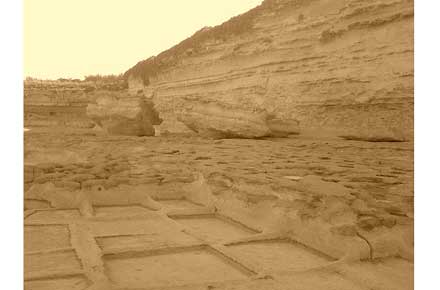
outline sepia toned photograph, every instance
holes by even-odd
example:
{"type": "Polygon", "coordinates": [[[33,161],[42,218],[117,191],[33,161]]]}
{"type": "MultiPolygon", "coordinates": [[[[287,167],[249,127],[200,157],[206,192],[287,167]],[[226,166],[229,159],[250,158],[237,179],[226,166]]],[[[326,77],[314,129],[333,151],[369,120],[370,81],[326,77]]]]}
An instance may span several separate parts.
{"type": "Polygon", "coordinates": [[[414,290],[414,0],[166,0],[158,1],[136,0],[23,0],[23,7],[22,152],[23,189],[18,195],[23,205],[22,227],[23,287],[27,290],[381,290],[414,290]]]}

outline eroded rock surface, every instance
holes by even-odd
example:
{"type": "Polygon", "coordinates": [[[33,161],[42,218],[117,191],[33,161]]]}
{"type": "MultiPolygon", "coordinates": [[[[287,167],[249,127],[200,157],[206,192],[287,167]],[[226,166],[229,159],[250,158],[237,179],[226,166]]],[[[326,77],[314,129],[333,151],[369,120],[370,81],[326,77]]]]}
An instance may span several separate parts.
{"type": "Polygon", "coordinates": [[[89,104],[87,108],[87,115],[93,120],[109,134],[112,135],[145,136],[155,136],[155,131],[153,125],[159,125],[161,121],[152,101],[138,96],[133,96],[125,92],[114,94],[109,94],[99,97],[96,101],[96,103],[89,104]]]}
{"type": "MultiPolygon", "coordinates": [[[[221,290],[232,286],[226,276],[216,276],[220,268],[233,273],[238,266],[246,276],[237,275],[236,289],[259,289],[295,286],[300,278],[304,289],[412,289],[414,224],[413,205],[413,143],[363,142],[338,139],[320,139],[300,136],[283,139],[232,139],[218,140],[178,136],[142,137],[87,134],[67,129],[63,131],[28,131],[25,135],[25,232],[25,248],[33,249],[25,253],[25,279],[30,288],[36,283],[56,283],[72,282],[50,278],[55,274],[76,277],[72,283],[90,283],[97,289],[110,289],[115,281],[129,287],[139,288],[152,273],[149,282],[158,287],[179,287],[187,282],[194,289],[211,285],[203,279],[210,276],[221,290]],[[191,262],[195,256],[207,262],[204,275],[183,275],[176,263],[191,262]],[[217,257],[218,251],[235,266],[225,266],[211,257],[217,257]],[[168,270],[160,272],[150,272],[158,263],[168,270]],[[247,277],[271,276],[269,280],[253,280],[247,277]],[[74,253],[78,255],[84,268],[80,271],[74,253]],[[67,268],[49,268],[54,264],[65,263],[67,268]],[[328,271],[342,273],[334,280],[328,271]],[[310,272],[314,275],[301,278],[297,275],[310,272]],[[131,271],[135,267],[143,272],[131,271]]],[[[190,273],[201,271],[193,268],[190,273]]]]}
{"type": "MultiPolygon", "coordinates": [[[[189,197],[236,218],[269,230],[286,232],[302,242],[313,246],[336,257],[344,256],[346,249],[341,243],[354,248],[353,243],[361,243],[368,249],[367,239],[372,247],[374,258],[397,254],[408,259],[412,257],[413,204],[413,152],[412,143],[371,143],[342,140],[310,139],[303,137],[284,139],[252,140],[204,140],[196,138],[168,137],[113,137],[67,134],[58,139],[53,137],[61,133],[44,134],[30,131],[26,135],[25,150],[31,148],[33,153],[26,156],[25,176],[26,190],[37,184],[51,183],[57,188],[75,192],[79,190],[86,192],[99,187],[107,191],[122,185],[149,187],[148,191],[154,198],[186,192],[189,197]],[[53,153],[54,158],[45,160],[39,157],[38,151],[53,153]],[[57,149],[63,157],[67,151],[71,159],[55,158],[57,149]],[[81,159],[72,158],[81,154],[81,159]]],[[[367,249],[367,258],[371,253],[367,249]]]]}

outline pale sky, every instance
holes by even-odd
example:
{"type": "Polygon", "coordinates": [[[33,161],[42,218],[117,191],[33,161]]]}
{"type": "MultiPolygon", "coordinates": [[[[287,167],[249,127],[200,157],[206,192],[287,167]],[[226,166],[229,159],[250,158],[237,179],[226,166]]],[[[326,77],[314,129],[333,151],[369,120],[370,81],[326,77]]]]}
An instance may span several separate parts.
{"type": "Polygon", "coordinates": [[[24,0],[24,75],[43,79],[72,78],[82,78],[86,75],[95,74],[116,74],[123,73],[139,61],[158,54],[185,39],[204,26],[215,26],[260,4],[263,0],[24,0]]]}

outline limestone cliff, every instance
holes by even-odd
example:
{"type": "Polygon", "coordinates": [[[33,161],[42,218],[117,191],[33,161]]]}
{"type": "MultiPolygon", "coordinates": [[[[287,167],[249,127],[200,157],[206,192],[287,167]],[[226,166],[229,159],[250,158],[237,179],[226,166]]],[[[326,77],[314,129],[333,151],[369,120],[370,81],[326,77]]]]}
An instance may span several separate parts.
{"type": "Polygon", "coordinates": [[[373,141],[392,141],[411,140],[413,136],[413,80],[414,76],[413,59],[413,0],[386,0],[370,1],[348,0],[266,0],[259,6],[216,27],[203,29],[174,47],[154,57],[139,63],[125,73],[131,90],[144,90],[145,94],[151,95],[161,115],[165,119],[162,130],[179,131],[184,128],[177,119],[193,124],[208,126],[220,120],[218,116],[212,119],[211,112],[196,110],[208,104],[216,109],[218,113],[224,112],[225,127],[232,127],[243,122],[239,118],[233,119],[228,116],[237,112],[251,120],[257,118],[256,112],[264,111],[280,122],[286,120],[288,124],[300,124],[295,128],[303,134],[307,133],[373,141]]]}
{"type": "Polygon", "coordinates": [[[94,128],[112,135],[132,135],[136,136],[155,135],[154,125],[158,125],[161,121],[151,101],[128,90],[124,85],[125,81],[117,80],[109,82],[100,82],[63,80],[49,81],[32,80],[24,83],[24,93],[25,127],[36,128],[36,127],[52,129],[56,127],[63,129],[89,129],[94,128]]]}
{"type": "Polygon", "coordinates": [[[72,82],[46,81],[25,81],[24,86],[24,123],[25,127],[48,127],[61,126],[81,128],[89,128],[94,126],[93,122],[86,116],[86,108],[89,100],[88,91],[90,86],[82,83],[72,82]]]}

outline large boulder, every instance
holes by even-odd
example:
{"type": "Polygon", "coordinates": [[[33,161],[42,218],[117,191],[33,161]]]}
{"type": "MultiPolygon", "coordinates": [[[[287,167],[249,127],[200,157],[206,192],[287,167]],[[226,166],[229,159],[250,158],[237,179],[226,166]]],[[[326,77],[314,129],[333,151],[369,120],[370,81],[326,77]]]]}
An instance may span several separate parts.
{"type": "Polygon", "coordinates": [[[89,104],[87,108],[87,115],[99,125],[103,128],[105,132],[111,135],[145,136],[155,136],[155,131],[153,125],[159,125],[161,121],[152,101],[138,96],[131,96],[127,94],[119,95],[120,96],[110,95],[102,96],[97,99],[95,104],[89,104]]]}
{"type": "Polygon", "coordinates": [[[228,107],[221,104],[207,103],[209,104],[197,104],[179,114],[178,120],[185,124],[189,128],[200,135],[205,137],[218,138],[257,138],[270,135],[270,130],[266,123],[267,114],[264,112],[259,112],[241,109],[241,108],[228,107]]]}

